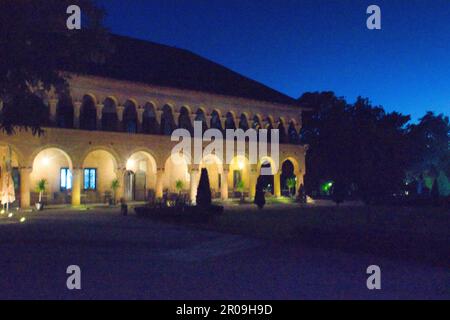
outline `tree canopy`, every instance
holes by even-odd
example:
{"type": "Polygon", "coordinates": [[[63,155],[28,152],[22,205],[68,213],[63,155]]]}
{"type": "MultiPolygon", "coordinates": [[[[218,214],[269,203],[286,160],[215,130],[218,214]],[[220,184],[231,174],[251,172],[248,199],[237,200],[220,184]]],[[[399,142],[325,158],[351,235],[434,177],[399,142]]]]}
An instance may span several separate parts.
{"type": "Polygon", "coordinates": [[[403,191],[406,177],[410,174],[417,176],[427,170],[442,171],[449,175],[449,125],[448,118],[441,115],[437,116],[430,112],[416,124],[409,124],[410,117],[396,112],[388,113],[381,107],[372,105],[368,99],[360,97],[352,104],[346,102],[344,98],[336,97],[333,92],[324,92],[320,93],[306,93],[299,99],[300,105],[314,111],[304,114],[304,123],[301,134],[302,143],[309,145],[307,156],[307,174],[305,178],[307,192],[310,194],[317,190],[323,181],[339,181],[340,187],[353,192],[366,201],[375,201],[403,191]]]}
{"type": "Polygon", "coordinates": [[[41,127],[46,125],[45,118],[46,112],[43,100],[45,93],[51,90],[58,92],[63,92],[67,90],[67,74],[62,73],[64,64],[75,66],[79,64],[85,64],[93,61],[101,62],[102,57],[108,52],[107,30],[102,26],[103,16],[103,10],[96,6],[93,0],[1,0],[0,8],[0,99],[3,103],[3,111],[0,115],[0,129],[9,134],[14,133],[15,128],[31,129],[34,135],[42,133],[41,127]],[[69,5],[77,5],[81,8],[82,16],[82,30],[69,30],[65,24],[69,16],[66,12],[69,5]]]}

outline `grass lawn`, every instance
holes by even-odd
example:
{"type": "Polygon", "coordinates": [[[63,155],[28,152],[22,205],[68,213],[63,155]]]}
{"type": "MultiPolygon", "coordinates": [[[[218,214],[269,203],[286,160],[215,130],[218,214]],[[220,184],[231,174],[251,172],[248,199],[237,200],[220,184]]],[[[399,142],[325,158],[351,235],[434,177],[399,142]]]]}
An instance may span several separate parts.
{"type": "Polygon", "coordinates": [[[338,229],[345,229],[349,231],[366,231],[388,233],[406,232],[426,237],[430,236],[436,239],[448,239],[450,231],[450,212],[444,208],[418,208],[358,206],[352,207],[319,207],[287,205],[281,207],[271,206],[263,210],[258,210],[252,206],[233,206],[226,209],[225,213],[214,220],[214,226],[225,231],[241,233],[259,237],[275,239],[288,239],[296,237],[299,229],[308,228],[326,231],[332,231],[338,229]]]}

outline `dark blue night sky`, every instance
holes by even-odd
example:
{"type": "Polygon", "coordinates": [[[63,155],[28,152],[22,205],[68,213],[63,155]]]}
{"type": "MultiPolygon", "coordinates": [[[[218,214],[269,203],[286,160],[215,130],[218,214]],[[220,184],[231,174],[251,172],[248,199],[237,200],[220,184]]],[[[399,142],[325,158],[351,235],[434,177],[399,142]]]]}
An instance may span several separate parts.
{"type": "Polygon", "coordinates": [[[190,50],[296,98],[306,91],[332,90],[352,103],[358,95],[369,97],[374,104],[382,105],[389,111],[395,110],[410,115],[415,121],[428,110],[447,114],[450,109],[450,0],[254,0],[98,0],[105,8],[108,14],[106,24],[115,33],[153,41],[190,50]],[[382,12],[382,31],[371,31],[366,28],[366,8],[372,4],[380,5],[382,12]]]}

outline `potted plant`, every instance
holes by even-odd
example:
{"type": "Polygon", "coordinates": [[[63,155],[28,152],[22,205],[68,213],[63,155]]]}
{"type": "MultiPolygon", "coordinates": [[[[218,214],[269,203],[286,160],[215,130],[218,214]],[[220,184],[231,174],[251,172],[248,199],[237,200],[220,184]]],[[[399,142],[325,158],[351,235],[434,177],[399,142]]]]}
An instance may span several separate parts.
{"type": "Polygon", "coordinates": [[[116,202],[116,199],[117,191],[120,187],[120,183],[118,179],[114,179],[111,183],[111,187],[113,194],[113,203],[115,206],[116,202]]]}
{"type": "Polygon", "coordinates": [[[180,196],[182,192],[184,187],[184,182],[181,180],[177,180],[176,182],[176,186],[175,186],[177,191],[180,196]]]}
{"type": "Polygon", "coordinates": [[[244,197],[245,186],[244,182],[242,180],[238,182],[236,186],[236,190],[240,193],[240,202],[243,203],[245,202],[245,195],[244,197]]]}
{"type": "Polygon", "coordinates": [[[293,192],[291,192],[295,189],[296,185],[296,179],[292,177],[288,179],[287,178],[286,184],[288,188],[289,192],[289,194],[292,198],[293,195],[293,192]]]}
{"type": "Polygon", "coordinates": [[[42,211],[44,208],[44,204],[42,200],[43,195],[47,188],[47,181],[46,179],[42,179],[40,180],[39,180],[36,186],[36,190],[39,194],[39,200],[36,204],[36,207],[38,211],[42,211]]]}

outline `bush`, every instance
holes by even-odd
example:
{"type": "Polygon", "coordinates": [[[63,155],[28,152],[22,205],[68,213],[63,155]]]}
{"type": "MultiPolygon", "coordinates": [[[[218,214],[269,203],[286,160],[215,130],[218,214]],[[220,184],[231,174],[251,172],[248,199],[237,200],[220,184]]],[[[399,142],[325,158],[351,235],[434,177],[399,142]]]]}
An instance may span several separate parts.
{"type": "Polygon", "coordinates": [[[198,207],[199,206],[205,207],[211,205],[212,199],[210,185],[207,169],[202,169],[199,185],[197,191],[196,202],[198,207]]]}
{"type": "Polygon", "coordinates": [[[297,201],[302,204],[306,204],[307,202],[307,198],[304,186],[305,185],[301,184],[299,189],[298,194],[297,201]]]}
{"type": "Polygon", "coordinates": [[[256,190],[254,202],[258,207],[259,209],[263,209],[266,203],[265,198],[265,192],[262,183],[262,178],[261,175],[258,179],[256,187],[256,190]]]}
{"type": "Polygon", "coordinates": [[[337,180],[334,184],[332,188],[332,198],[334,202],[338,205],[344,202],[346,194],[346,190],[345,186],[341,181],[337,180]]]}

